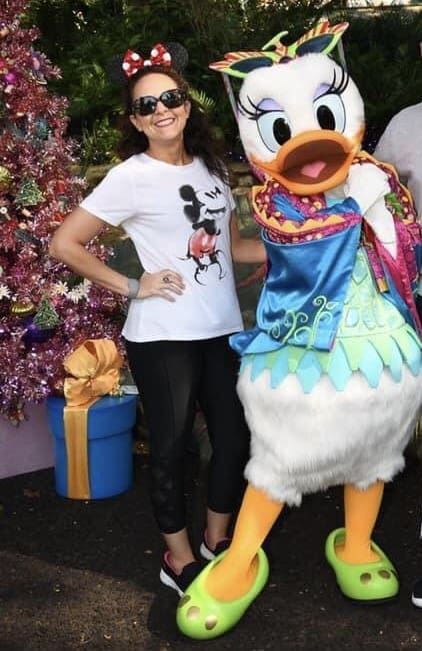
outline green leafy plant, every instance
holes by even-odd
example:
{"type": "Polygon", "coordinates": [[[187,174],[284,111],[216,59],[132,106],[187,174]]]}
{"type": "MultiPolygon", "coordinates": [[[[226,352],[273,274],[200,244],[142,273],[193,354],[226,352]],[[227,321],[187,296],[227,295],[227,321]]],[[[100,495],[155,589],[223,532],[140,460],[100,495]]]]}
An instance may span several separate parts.
{"type": "Polygon", "coordinates": [[[111,125],[108,115],[96,120],[90,128],[83,126],[79,158],[80,164],[80,173],[84,176],[87,170],[90,165],[100,165],[119,161],[115,153],[115,149],[120,137],[120,132],[111,125]]]}
{"type": "Polygon", "coordinates": [[[194,88],[191,88],[190,93],[191,97],[196,101],[205,113],[211,114],[215,108],[216,104],[216,101],[208,95],[206,93],[204,90],[198,90],[194,88]]]}
{"type": "MultiPolygon", "coordinates": [[[[102,119],[107,116],[111,130],[121,109],[120,91],[106,73],[110,59],[130,48],[140,52],[145,51],[157,42],[179,41],[188,49],[190,59],[185,74],[203,98],[199,100],[221,132],[230,149],[237,146],[237,127],[220,75],[209,69],[209,62],[221,59],[226,51],[260,49],[277,31],[288,30],[287,42],[295,40],[325,14],[332,23],[347,20],[350,26],[343,39],[348,68],[357,83],[365,102],[368,129],[379,134],[391,116],[403,106],[418,102],[422,96],[421,60],[419,46],[422,30],[422,12],[404,7],[378,7],[366,10],[348,8],[345,0],[207,0],[162,0],[159,12],[154,3],[137,0],[80,0],[70,3],[66,0],[32,0],[28,20],[39,26],[42,34],[42,49],[62,71],[62,78],[55,81],[56,92],[70,98],[70,134],[88,142],[90,131],[94,142],[102,119]]],[[[95,159],[99,150],[97,146],[85,150],[92,151],[95,159]]],[[[108,145],[100,151],[109,151],[108,145]]]]}

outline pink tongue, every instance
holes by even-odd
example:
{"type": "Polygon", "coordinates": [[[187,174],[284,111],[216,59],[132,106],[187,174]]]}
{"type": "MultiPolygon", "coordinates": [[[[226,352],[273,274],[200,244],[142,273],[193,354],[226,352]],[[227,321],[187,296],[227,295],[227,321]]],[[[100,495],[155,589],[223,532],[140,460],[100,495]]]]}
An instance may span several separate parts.
{"type": "Polygon", "coordinates": [[[306,176],[313,178],[317,178],[322,170],[326,167],[326,163],[323,161],[315,161],[304,165],[301,169],[301,173],[306,176]]]}

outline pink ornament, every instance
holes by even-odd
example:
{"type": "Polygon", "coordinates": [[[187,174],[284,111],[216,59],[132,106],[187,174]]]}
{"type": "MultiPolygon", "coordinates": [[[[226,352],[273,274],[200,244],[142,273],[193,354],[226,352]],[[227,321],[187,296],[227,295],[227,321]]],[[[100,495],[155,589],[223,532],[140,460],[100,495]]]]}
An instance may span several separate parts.
{"type": "Polygon", "coordinates": [[[17,79],[17,75],[13,72],[10,72],[5,75],[5,79],[8,84],[13,85],[16,83],[17,79]]]}
{"type": "Polygon", "coordinates": [[[35,71],[39,71],[41,67],[41,64],[39,58],[34,54],[32,58],[32,64],[33,68],[35,71]]]}

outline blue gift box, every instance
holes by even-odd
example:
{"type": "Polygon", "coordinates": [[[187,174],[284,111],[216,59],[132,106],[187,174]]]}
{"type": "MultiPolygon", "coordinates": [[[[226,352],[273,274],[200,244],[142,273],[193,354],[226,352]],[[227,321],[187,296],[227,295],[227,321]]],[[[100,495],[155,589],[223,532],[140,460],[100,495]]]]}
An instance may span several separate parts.
{"type": "MultiPolygon", "coordinates": [[[[102,499],[117,495],[130,489],[133,483],[133,467],[132,434],[136,419],[137,396],[132,395],[117,397],[105,396],[92,405],[88,411],[88,468],[91,499],[102,499]]],[[[47,406],[50,429],[54,437],[55,457],[55,477],[56,491],[60,496],[68,497],[67,460],[64,420],[63,416],[65,404],[64,398],[52,396],[47,399],[47,406]]]]}

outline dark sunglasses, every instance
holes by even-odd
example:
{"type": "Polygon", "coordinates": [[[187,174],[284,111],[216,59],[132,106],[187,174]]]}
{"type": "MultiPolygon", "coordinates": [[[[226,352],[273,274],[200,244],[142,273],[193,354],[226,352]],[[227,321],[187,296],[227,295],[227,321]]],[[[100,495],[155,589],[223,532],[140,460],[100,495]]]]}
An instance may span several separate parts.
{"type": "Polygon", "coordinates": [[[179,89],[172,89],[163,92],[158,98],[151,96],[145,96],[137,98],[132,105],[132,109],[134,113],[137,113],[142,116],[150,115],[154,113],[157,107],[158,101],[162,102],[166,108],[171,109],[179,107],[187,100],[187,94],[183,91],[179,89]]]}

